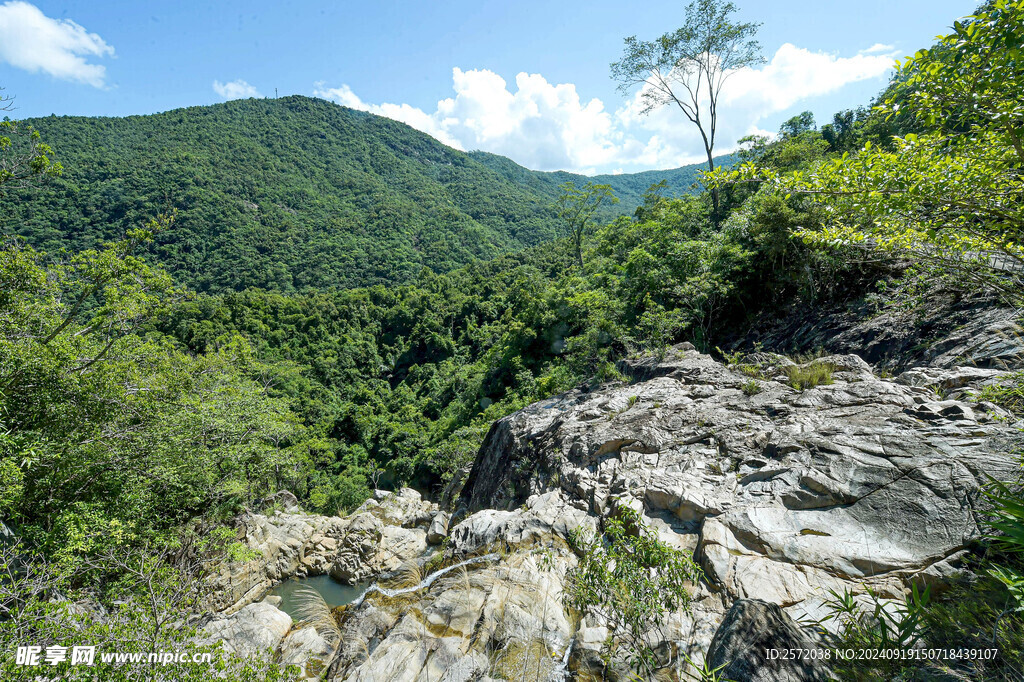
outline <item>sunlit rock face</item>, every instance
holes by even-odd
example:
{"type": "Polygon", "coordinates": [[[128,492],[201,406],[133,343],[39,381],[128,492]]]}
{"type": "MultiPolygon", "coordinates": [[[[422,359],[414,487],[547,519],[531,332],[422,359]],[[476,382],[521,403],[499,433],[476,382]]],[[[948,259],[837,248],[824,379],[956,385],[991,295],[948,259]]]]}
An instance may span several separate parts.
{"type": "MultiPolygon", "coordinates": [[[[717,635],[718,650],[743,645],[742,619],[775,624],[764,636],[786,642],[802,637],[793,624],[804,617],[821,618],[828,589],[898,598],[914,582],[943,587],[980,531],[979,485],[990,476],[1009,479],[1016,465],[1013,455],[1019,427],[1008,413],[989,403],[972,401],[969,393],[1004,376],[1004,372],[961,367],[912,369],[895,378],[881,378],[857,355],[829,356],[800,366],[781,356],[761,352],[729,366],[681,345],[661,358],[638,358],[619,365],[628,381],[567,393],[528,407],[494,423],[463,486],[443,512],[411,491],[379,495],[347,518],[308,517],[290,543],[269,529],[249,535],[272,538],[253,545],[276,566],[301,566],[348,581],[371,579],[380,587],[335,613],[341,635],[324,674],[330,680],[430,680],[610,678],[630,679],[627,661],[602,659],[608,624],[566,608],[565,576],[578,562],[567,541],[572,530],[593,530],[620,505],[636,509],[664,542],[693,553],[706,578],[692,587],[692,605],[646,635],[666,673],[683,674],[686,656],[700,665],[717,635]],[[829,366],[831,382],[796,390],[793,377],[813,370],[813,364],[829,366]]],[[[277,648],[295,660],[314,649],[325,652],[311,632],[277,648]]],[[[281,514],[265,521],[276,528],[300,528],[298,520],[281,514]]]]}

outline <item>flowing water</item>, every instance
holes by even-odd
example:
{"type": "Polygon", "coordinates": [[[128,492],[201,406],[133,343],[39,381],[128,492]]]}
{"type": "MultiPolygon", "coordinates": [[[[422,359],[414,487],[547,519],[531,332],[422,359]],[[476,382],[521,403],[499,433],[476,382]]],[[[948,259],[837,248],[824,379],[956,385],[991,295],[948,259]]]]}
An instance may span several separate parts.
{"type": "Polygon", "coordinates": [[[303,578],[291,578],[278,585],[269,593],[273,596],[280,596],[283,602],[277,607],[298,621],[302,601],[301,593],[304,588],[311,588],[319,592],[330,608],[342,605],[353,604],[358,607],[369,592],[377,592],[389,597],[412,592],[429,587],[434,581],[446,574],[468,564],[492,561],[498,557],[495,553],[466,560],[432,573],[415,586],[398,589],[389,589],[365,582],[350,586],[337,581],[327,575],[303,578]]]}
{"type": "Polygon", "coordinates": [[[364,594],[367,586],[366,582],[350,586],[337,581],[326,575],[312,577],[288,579],[275,587],[269,594],[276,596],[280,596],[282,601],[278,608],[285,612],[295,620],[299,620],[297,615],[301,601],[301,590],[305,588],[311,588],[319,592],[330,608],[351,603],[364,594]]]}
{"type": "Polygon", "coordinates": [[[350,601],[357,606],[361,604],[366,595],[373,591],[382,594],[387,597],[393,597],[402,594],[411,593],[428,587],[439,578],[448,573],[468,564],[492,561],[498,558],[498,554],[488,554],[481,556],[471,558],[437,571],[429,575],[415,586],[397,589],[382,588],[376,584],[371,585],[356,599],[350,601]]]}

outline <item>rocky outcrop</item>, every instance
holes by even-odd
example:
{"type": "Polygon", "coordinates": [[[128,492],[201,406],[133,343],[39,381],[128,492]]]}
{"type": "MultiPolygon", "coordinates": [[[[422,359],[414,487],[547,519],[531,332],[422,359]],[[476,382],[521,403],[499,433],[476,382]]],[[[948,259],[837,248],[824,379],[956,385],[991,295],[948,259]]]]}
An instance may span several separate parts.
{"type": "Polygon", "coordinates": [[[513,511],[487,510],[474,514],[457,525],[451,532],[450,541],[455,554],[462,556],[482,553],[497,548],[527,549],[536,546],[549,546],[564,541],[570,530],[595,530],[596,518],[579,509],[568,504],[558,491],[551,491],[542,495],[536,495],[526,500],[521,509],[513,511]]]}
{"type": "MultiPolygon", "coordinates": [[[[633,375],[654,378],[588,393],[579,391],[528,407],[494,425],[461,500],[470,511],[489,506],[512,508],[531,494],[557,488],[589,514],[603,515],[613,500],[630,499],[649,512],[665,512],[696,539],[697,555],[710,581],[734,598],[758,597],[786,606],[812,608],[823,588],[871,584],[886,595],[899,593],[907,579],[943,574],[979,533],[976,514],[978,484],[987,475],[1008,478],[1015,465],[1008,453],[1017,434],[1001,413],[959,400],[944,400],[906,375],[899,381],[879,379],[858,356],[831,356],[814,361],[834,368],[832,383],[798,392],[771,373],[775,363],[729,367],[691,350],[657,361],[634,362],[633,375]]],[[[962,386],[995,378],[999,373],[962,370],[932,375],[935,381],[949,380],[962,386]]]]}
{"type": "Polygon", "coordinates": [[[264,597],[274,584],[293,576],[318,575],[326,572],[339,548],[345,522],[340,518],[304,514],[300,512],[284,513],[279,511],[271,516],[247,514],[237,521],[239,539],[251,554],[246,560],[223,563],[210,569],[211,610],[230,614],[264,597]]]}
{"type": "Polygon", "coordinates": [[[806,353],[822,349],[832,353],[855,353],[872,363],[898,372],[916,366],[940,367],[967,366],[1001,369],[1019,369],[1024,367],[1024,335],[1018,323],[1019,312],[983,295],[961,298],[954,295],[934,294],[917,305],[908,307],[905,300],[890,300],[889,307],[879,308],[881,296],[871,294],[831,307],[815,303],[796,308],[781,319],[760,319],[745,336],[728,345],[743,350],[758,348],[790,353],[806,353]]]}
{"type": "MultiPolygon", "coordinates": [[[[485,510],[469,516],[451,528],[448,548],[436,570],[426,563],[422,571],[434,570],[417,585],[382,580],[385,591],[368,591],[362,602],[342,610],[342,646],[334,667],[334,680],[457,680],[496,679],[564,680],[567,672],[591,673],[613,679],[631,679],[627,663],[616,659],[606,671],[602,648],[608,636],[607,625],[594,617],[574,615],[565,602],[565,576],[578,562],[565,539],[571,530],[596,530],[598,518],[570,504],[563,491],[554,490],[530,497],[521,507],[511,510],[485,510]]],[[[681,641],[696,660],[701,660],[725,609],[720,596],[703,586],[695,586],[691,611],[673,614],[657,633],[664,662],[678,667],[681,641]]],[[[660,519],[648,520],[675,538],[671,524],[660,519]]]]}
{"type": "Polygon", "coordinates": [[[338,648],[337,636],[323,636],[313,625],[300,623],[293,628],[293,619],[278,608],[280,597],[268,597],[262,601],[246,605],[231,615],[219,614],[200,630],[199,644],[221,644],[223,651],[244,660],[251,660],[262,657],[274,660],[282,666],[295,666],[300,670],[299,679],[319,679],[333,659],[338,648]]]}
{"type": "Polygon", "coordinates": [[[203,641],[207,643],[222,642],[224,650],[243,659],[256,657],[273,652],[280,644],[292,627],[292,619],[268,600],[245,605],[233,614],[215,618],[203,628],[203,641]]]}
{"type": "Polygon", "coordinates": [[[338,639],[322,635],[313,625],[304,625],[291,630],[281,642],[276,653],[281,666],[296,666],[301,672],[301,678],[319,679],[333,659],[339,644],[338,639]]]}
{"type": "MultiPolygon", "coordinates": [[[[403,489],[397,493],[380,491],[350,516],[343,518],[306,514],[296,510],[289,512],[276,511],[273,515],[247,514],[237,521],[239,538],[252,555],[243,561],[227,562],[210,568],[210,610],[230,614],[246,605],[263,598],[274,585],[289,578],[330,574],[344,582],[355,583],[369,576],[392,570],[409,558],[422,555],[426,548],[426,528],[437,514],[437,506],[422,499],[419,493],[410,489],[403,489]]],[[[289,500],[284,494],[278,492],[277,499],[289,500]]]]}
{"type": "Polygon", "coordinates": [[[379,491],[344,522],[342,545],[330,568],[330,575],[340,581],[352,584],[373,576],[394,571],[405,562],[422,556],[427,550],[428,528],[438,514],[437,505],[423,501],[419,493],[407,488],[395,493],[379,491]]]}
{"type": "Polygon", "coordinates": [[[431,523],[428,529],[426,539],[429,544],[434,545],[440,544],[447,538],[450,519],[450,514],[442,511],[437,513],[431,523]]]}
{"type": "Polygon", "coordinates": [[[777,605],[757,599],[740,599],[733,604],[711,642],[708,654],[709,668],[719,670],[720,678],[740,682],[825,682],[829,676],[824,660],[811,655],[815,651],[824,649],[821,642],[810,632],[800,626],[777,605]]]}
{"type": "Polygon", "coordinates": [[[426,588],[393,598],[371,593],[354,613],[345,614],[341,646],[334,680],[474,680],[489,675],[496,678],[541,680],[556,679],[576,630],[559,604],[565,568],[572,560],[564,550],[548,555],[528,551],[511,553],[502,558],[492,558],[451,571],[426,588]]]}
{"type": "MultiPolygon", "coordinates": [[[[338,614],[343,637],[327,678],[334,680],[564,679],[566,675],[629,679],[626,660],[603,655],[609,624],[566,607],[565,577],[578,561],[567,540],[574,531],[588,532],[622,505],[636,510],[665,543],[693,552],[706,578],[692,587],[692,605],[643,635],[667,676],[683,677],[689,663],[727,666],[729,680],[818,680],[827,671],[759,659],[750,652],[807,646],[811,635],[795,621],[823,617],[828,589],[900,599],[913,582],[943,587],[980,534],[981,484],[990,476],[1007,479],[1015,472],[1019,425],[1007,411],[971,397],[980,387],[1006,376],[1000,369],[915,367],[894,378],[881,378],[858,354],[833,355],[802,364],[772,353],[754,353],[727,366],[684,346],[661,357],[638,358],[619,365],[630,382],[574,391],[535,404],[494,423],[458,496],[450,490],[451,517],[410,491],[378,495],[346,519],[333,520],[326,536],[338,540],[329,564],[331,574],[348,582],[374,577],[377,586],[338,614]],[[792,377],[817,373],[820,384],[798,390],[792,377]]],[[[320,645],[310,632],[278,651],[312,652],[320,645]]],[[[292,550],[280,550],[286,565],[293,563],[292,550]]]]}
{"type": "MultiPolygon", "coordinates": [[[[1006,375],[1001,371],[966,367],[914,369],[894,379],[882,379],[857,355],[822,357],[814,362],[832,368],[831,382],[801,391],[788,385],[790,360],[764,352],[729,367],[693,350],[678,349],[664,359],[644,358],[621,367],[635,379],[630,384],[575,391],[531,406],[494,424],[460,498],[461,514],[473,514],[451,532],[454,545],[489,543],[497,528],[518,528],[526,524],[532,499],[558,491],[570,526],[582,518],[598,518],[620,503],[640,509],[665,540],[693,550],[705,572],[708,589],[727,603],[756,597],[780,606],[793,618],[821,618],[828,589],[862,594],[869,587],[882,597],[901,597],[912,581],[942,586],[979,535],[979,486],[987,477],[1010,478],[1017,468],[1012,454],[1020,433],[1009,414],[994,405],[972,401],[971,392],[1006,375]]],[[[716,628],[724,612],[705,612],[716,628]]],[[[599,641],[600,631],[583,639],[599,641]]]]}

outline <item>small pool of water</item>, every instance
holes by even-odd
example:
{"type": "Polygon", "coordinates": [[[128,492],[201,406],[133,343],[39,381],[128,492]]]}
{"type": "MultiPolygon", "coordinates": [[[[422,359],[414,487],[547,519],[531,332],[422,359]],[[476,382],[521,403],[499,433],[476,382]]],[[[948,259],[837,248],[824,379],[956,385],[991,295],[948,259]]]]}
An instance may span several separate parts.
{"type": "Polygon", "coordinates": [[[299,607],[301,600],[302,588],[312,588],[321,594],[329,607],[333,608],[337,606],[348,604],[360,596],[365,590],[369,583],[365,582],[350,586],[334,580],[328,575],[288,579],[275,587],[269,595],[280,596],[282,600],[278,608],[290,615],[294,620],[298,620],[299,607]]]}

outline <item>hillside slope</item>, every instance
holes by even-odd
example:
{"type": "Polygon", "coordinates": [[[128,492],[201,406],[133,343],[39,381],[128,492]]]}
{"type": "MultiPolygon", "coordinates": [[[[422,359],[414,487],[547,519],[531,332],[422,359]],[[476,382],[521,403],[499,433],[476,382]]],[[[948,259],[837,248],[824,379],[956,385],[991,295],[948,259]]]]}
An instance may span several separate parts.
{"type": "MultiPolygon", "coordinates": [[[[699,181],[699,172],[706,169],[706,163],[692,164],[673,169],[644,171],[635,173],[610,174],[585,177],[563,171],[546,172],[530,170],[505,157],[483,151],[471,151],[470,156],[496,172],[506,179],[538,192],[546,194],[556,194],[558,185],[568,181],[590,181],[611,186],[615,194],[620,200],[620,209],[626,207],[630,213],[637,206],[643,203],[643,197],[652,184],[665,180],[668,185],[668,195],[690,193],[699,181]]],[[[716,157],[716,167],[732,165],[736,160],[735,154],[716,157]]]]}
{"type": "MultiPolygon", "coordinates": [[[[154,256],[182,282],[202,291],[240,290],[251,286],[284,291],[406,282],[426,266],[438,272],[540,243],[555,236],[558,224],[551,207],[559,182],[579,177],[568,174],[533,174],[545,180],[527,183],[482,160],[480,155],[459,152],[404,124],[316,99],[297,96],[276,99],[253,99],[126,118],[49,117],[32,121],[67,169],[62,180],[0,198],[0,230],[19,234],[46,251],[89,248],[172,208],[179,212],[174,229],[158,237],[154,256]]],[[[603,218],[633,211],[638,195],[630,188],[627,199],[603,218]]],[[[629,187],[627,176],[617,176],[618,185],[629,187]]]]}

